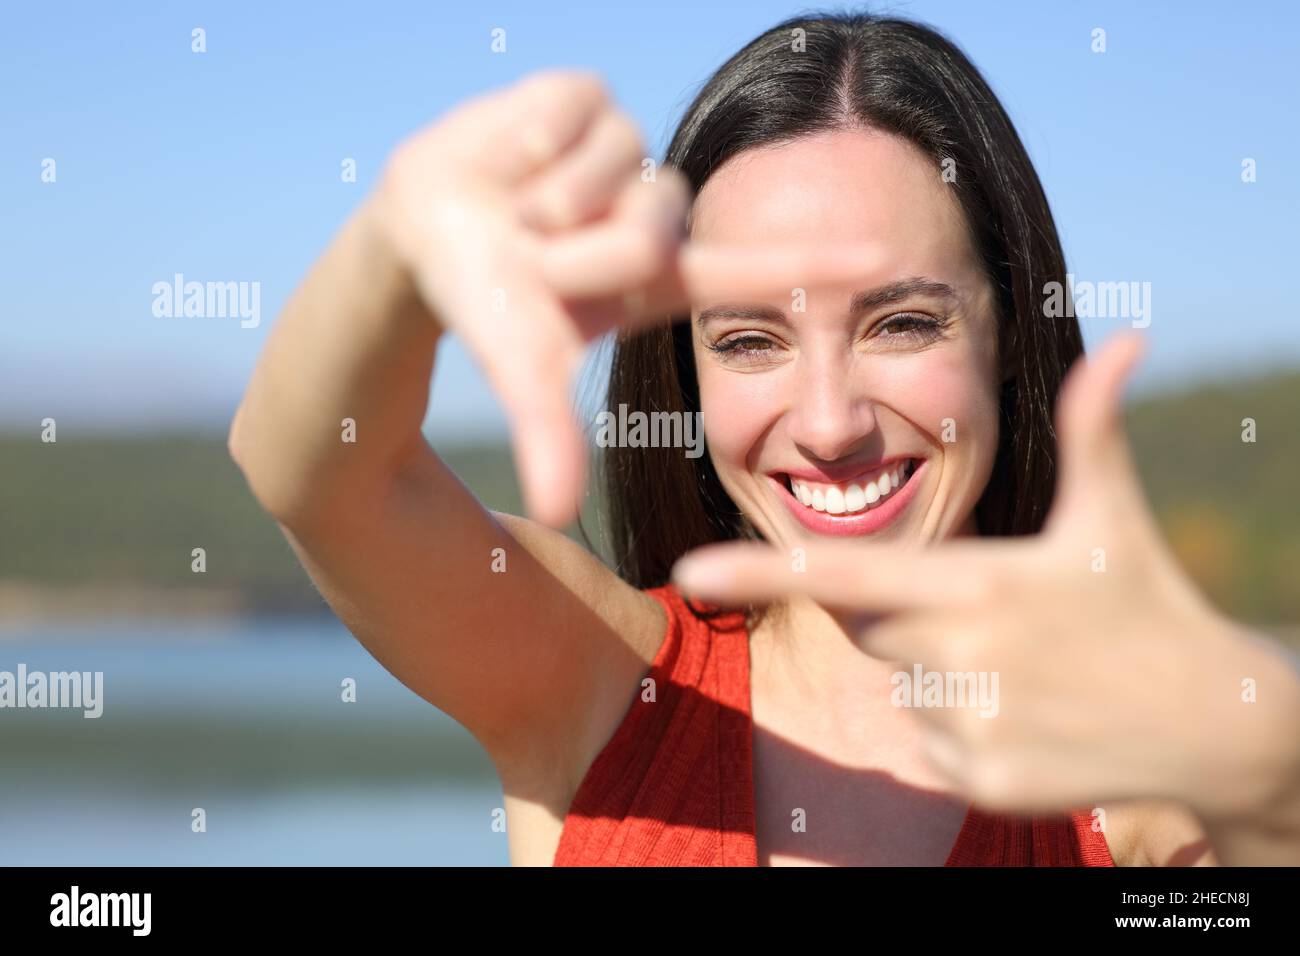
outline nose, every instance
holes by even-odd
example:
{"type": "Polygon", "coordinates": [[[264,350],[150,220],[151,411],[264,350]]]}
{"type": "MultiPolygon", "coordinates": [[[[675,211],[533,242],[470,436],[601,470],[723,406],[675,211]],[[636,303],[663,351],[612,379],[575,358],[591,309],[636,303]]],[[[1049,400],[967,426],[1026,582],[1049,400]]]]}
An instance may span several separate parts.
{"type": "Polygon", "coordinates": [[[837,361],[810,361],[806,353],[801,358],[802,367],[798,370],[795,394],[789,420],[790,437],[809,455],[826,462],[834,461],[852,454],[872,439],[878,428],[873,403],[859,383],[855,383],[847,364],[837,361]]]}

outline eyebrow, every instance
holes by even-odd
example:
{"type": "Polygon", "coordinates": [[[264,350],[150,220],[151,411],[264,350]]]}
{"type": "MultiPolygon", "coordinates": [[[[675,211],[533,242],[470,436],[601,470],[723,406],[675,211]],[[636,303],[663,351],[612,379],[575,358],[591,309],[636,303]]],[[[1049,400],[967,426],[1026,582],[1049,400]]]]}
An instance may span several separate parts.
{"type": "MultiPolygon", "coordinates": [[[[855,314],[916,296],[923,296],[954,300],[959,299],[956,290],[949,284],[925,277],[910,277],[867,290],[855,293],[851,299],[850,312],[855,314]]],[[[704,309],[699,313],[699,323],[703,324],[711,320],[725,318],[756,319],[784,323],[786,319],[780,310],[764,306],[721,305],[704,309]]]]}

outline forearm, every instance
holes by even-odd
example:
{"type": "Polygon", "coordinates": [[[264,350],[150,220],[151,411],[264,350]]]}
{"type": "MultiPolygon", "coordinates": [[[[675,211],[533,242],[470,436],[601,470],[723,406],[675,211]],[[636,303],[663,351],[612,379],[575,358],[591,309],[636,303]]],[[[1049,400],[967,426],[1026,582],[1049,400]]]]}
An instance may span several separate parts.
{"type": "Polygon", "coordinates": [[[231,428],[230,447],[261,504],[286,522],[325,503],[372,492],[421,438],[420,429],[426,407],[439,330],[396,260],[381,239],[373,205],[367,204],[351,217],[287,303],[267,341],[231,428]],[[348,435],[345,419],[355,423],[348,435]]]}

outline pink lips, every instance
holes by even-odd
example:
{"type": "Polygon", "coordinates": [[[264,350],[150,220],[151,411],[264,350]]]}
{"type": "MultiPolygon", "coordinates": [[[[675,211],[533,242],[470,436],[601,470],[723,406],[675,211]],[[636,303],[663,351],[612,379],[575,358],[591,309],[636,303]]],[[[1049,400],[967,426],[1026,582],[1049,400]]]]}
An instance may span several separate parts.
{"type": "Polygon", "coordinates": [[[833,515],[817,511],[804,505],[796,499],[783,479],[772,475],[767,476],[776,488],[779,495],[796,519],[805,527],[817,534],[832,536],[856,536],[876,533],[891,524],[906,507],[914,495],[919,484],[917,479],[926,466],[926,460],[921,459],[907,482],[876,508],[850,515],[833,515]]]}
{"type": "Polygon", "coordinates": [[[891,466],[918,459],[913,456],[895,456],[884,458],[868,465],[854,464],[837,467],[815,468],[801,468],[782,473],[797,479],[821,483],[843,483],[874,474],[891,466]]]}

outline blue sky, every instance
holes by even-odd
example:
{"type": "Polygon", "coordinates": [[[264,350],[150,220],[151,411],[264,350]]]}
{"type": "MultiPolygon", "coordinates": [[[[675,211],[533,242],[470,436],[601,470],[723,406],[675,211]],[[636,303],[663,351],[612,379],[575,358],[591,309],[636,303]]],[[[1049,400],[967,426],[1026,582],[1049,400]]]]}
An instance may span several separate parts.
{"type": "MultiPolygon", "coordinates": [[[[764,28],[807,8],[762,0],[685,4],[521,3],[103,3],[13,4],[0,17],[0,208],[6,240],[0,262],[0,427],[35,428],[42,417],[57,417],[61,432],[110,427],[225,426],[277,311],[312,260],[374,181],[387,152],[404,135],[466,97],[549,65],[594,67],[641,125],[656,156],[694,91],[728,55],[764,28]],[[156,318],[151,287],[177,273],[196,280],[261,282],[261,325],[242,329],[237,319],[156,318]],[[357,160],[357,183],[339,181],[344,157],[357,160]],[[506,29],[506,53],[490,52],[491,30],[506,29]],[[194,27],[206,30],[207,53],[190,52],[194,27]],[[45,158],[56,160],[57,182],[40,181],[45,158]]],[[[1138,387],[1151,388],[1276,365],[1300,365],[1300,319],[1289,292],[1300,189],[1296,66],[1300,49],[1300,15],[1295,4],[1149,3],[985,3],[954,0],[868,5],[935,25],[961,45],[983,71],[1019,128],[1051,199],[1071,269],[1080,279],[1152,283],[1151,352],[1138,387]],[[1256,160],[1257,182],[1241,183],[1241,161],[1256,160]],[[1091,52],[1091,32],[1106,29],[1106,53],[1091,52]]],[[[502,425],[495,401],[458,347],[441,355],[429,422],[435,436],[502,425]]],[[[1105,319],[1084,325],[1090,344],[1121,323],[1105,319]]]]}

